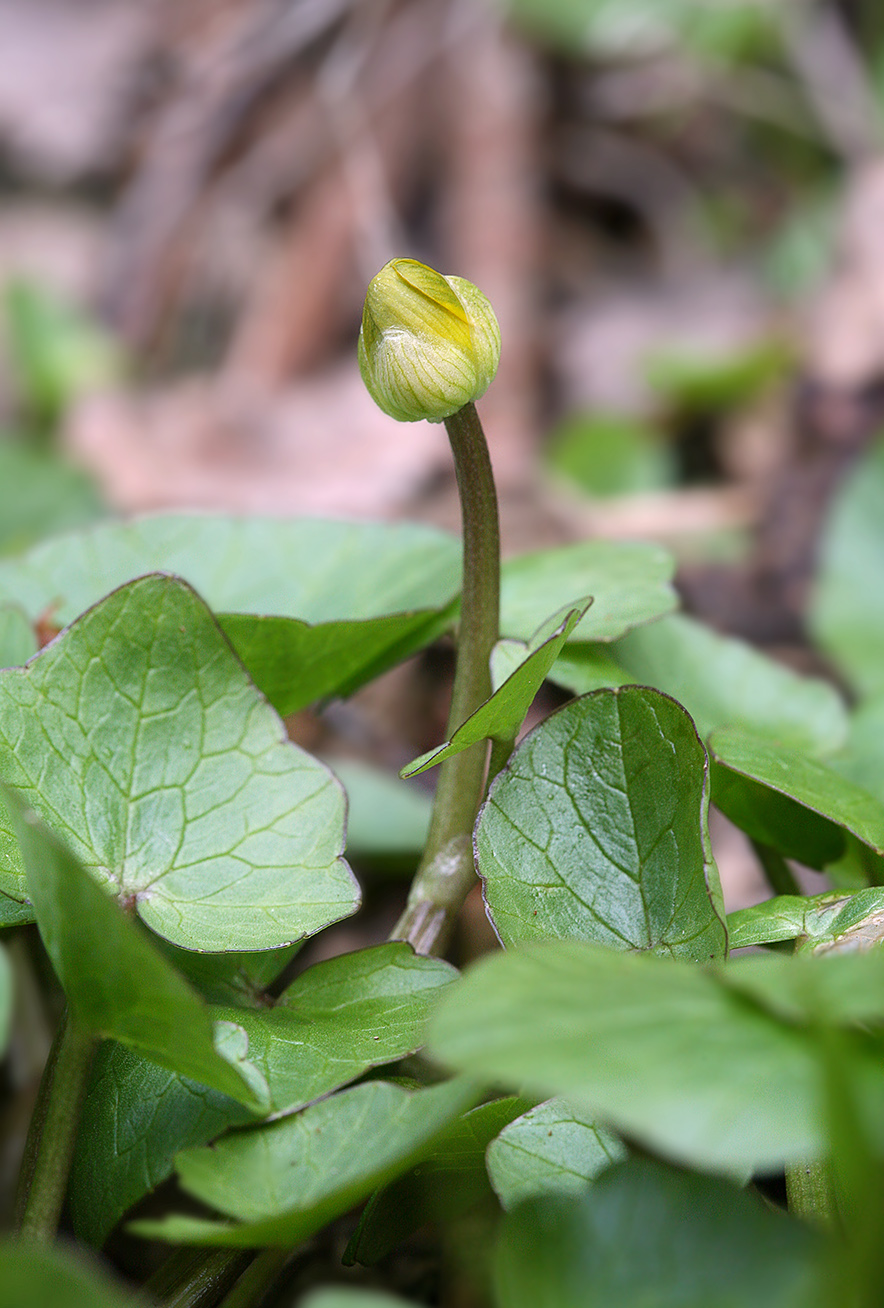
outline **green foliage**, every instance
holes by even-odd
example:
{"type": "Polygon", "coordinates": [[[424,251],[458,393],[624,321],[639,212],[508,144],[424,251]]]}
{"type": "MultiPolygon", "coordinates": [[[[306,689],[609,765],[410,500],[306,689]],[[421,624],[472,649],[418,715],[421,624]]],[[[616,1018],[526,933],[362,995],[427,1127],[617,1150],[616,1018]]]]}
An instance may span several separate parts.
{"type": "Polygon", "coordinates": [[[699,0],[606,0],[507,0],[513,17],[530,32],[568,53],[584,51],[615,58],[641,57],[668,45],[686,45],[697,54],[720,59],[738,59],[745,54],[770,49],[776,40],[776,28],[771,6],[760,0],[718,0],[712,5],[699,0]]]}
{"type": "Polygon", "coordinates": [[[727,949],[721,895],[706,828],[708,801],[705,754],[688,715],[673,701],[649,689],[605,691],[575,701],[545,720],[521,745],[504,774],[494,783],[476,828],[476,850],[490,914],[504,945],[551,937],[593,940],[618,948],[644,949],[698,960],[722,957],[727,949]]]}
{"type": "MultiPolygon", "coordinates": [[[[825,680],[805,677],[673,610],[672,559],[659,547],[594,541],[514,558],[505,565],[493,695],[444,743],[407,770],[417,771],[487,739],[506,754],[545,678],[579,695],[536,725],[492,780],[473,833],[488,912],[504,947],[464,973],[399,941],[358,949],[321,938],[316,963],[303,969],[297,946],[356,910],[360,894],[341,851],[385,875],[419,859],[428,832],[429,799],[393,776],[347,762],[328,766],[288,740],[279,714],[348,694],[458,622],[459,544],[451,536],[415,527],[180,516],[90,527],[0,561],[1,921],[22,930],[33,919],[75,1021],[101,1040],[86,1090],[67,1196],[77,1240],[98,1247],[121,1222],[129,1235],[216,1251],[293,1247],[363,1204],[345,1259],[378,1267],[420,1228],[478,1229],[487,1267],[476,1272],[494,1308],[815,1304],[834,1269],[859,1296],[876,1281],[877,1216],[876,1184],[884,1153],[884,890],[884,827],[877,621],[859,554],[881,541],[869,487],[877,484],[877,453],[834,508],[814,614],[830,655],[865,698],[851,709],[825,680]],[[710,797],[758,844],[821,869],[838,865],[838,888],[816,896],[783,895],[725,918],[707,824],[710,797]],[[749,1183],[755,1172],[809,1167],[831,1174],[848,1239],[818,1236],[761,1203],[749,1183]],[[836,611],[827,596],[842,523],[850,526],[836,611]],[[727,959],[728,947],[794,943],[794,953],[727,959]],[[37,654],[36,622],[66,627],[37,654]]],[[[56,1261],[33,1265],[40,1302],[116,1302],[88,1269],[56,1261]]],[[[357,1283],[306,1292],[312,1308],[385,1308],[398,1302],[357,1283]]],[[[11,975],[0,953],[0,1031],[9,1018],[11,975]]],[[[21,1274],[19,1251],[10,1251],[8,1284],[21,1274]]]]}
{"type": "MultiPolygon", "coordinates": [[[[296,940],[355,910],[359,892],[343,860],[344,796],[325,767],[286,740],[283,725],[251,684],[198,595],[176,579],[154,575],[111,593],[25,667],[0,673],[0,772],[41,815],[59,825],[75,853],[159,935],[190,949],[271,948],[296,940]],[[280,886],[279,869],[287,869],[285,889],[280,886]]],[[[4,893],[21,902],[29,899],[19,867],[4,868],[4,893]]]]}
{"type": "Polygon", "coordinates": [[[809,1230],[765,1208],[761,1201],[723,1180],[680,1172],[652,1160],[637,1158],[611,1168],[585,1196],[538,1198],[513,1210],[503,1224],[495,1262],[497,1298],[500,1308],[648,1308],[797,1308],[816,1302],[821,1262],[818,1243],[809,1230]]]}
{"type": "Polygon", "coordinates": [[[528,641],[553,612],[575,605],[581,596],[592,596],[592,602],[572,638],[579,641],[613,641],[633,628],[673,610],[678,600],[671,583],[675,562],[665,550],[651,545],[596,540],[519,556],[503,564],[501,583],[501,635],[528,641]]]}
{"type": "Polygon", "coordinates": [[[502,1129],[488,1149],[487,1162],[490,1180],[505,1209],[513,1207],[528,1198],[541,1195],[582,1193],[598,1174],[625,1156],[626,1150],[618,1138],[560,1099],[553,1099],[534,1107],[502,1129]]]}
{"type": "Polygon", "coordinates": [[[23,549],[51,534],[87,524],[103,514],[100,496],[90,476],[52,451],[36,448],[20,439],[0,436],[0,555],[23,549]]]}
{"type": "MultiPolygon", "coordinates": [[[[626,953],[579,941],[550,941],[518,948],[479,963],[443,1000],[431,1031],[431,1049],[448,1064],[500,1084],[516,1084],[537,1095],[561,1094],[603,1123],[676,1162],[704,1170],[731,1171],[739,1175],[820,1157],[827,1147],[821,1115],[820,1038],[811,1022],[845,1024],[884,1019],[883,955],[801,959],[744,958],[714,971],[648,953],[626,953]]],[[[884,1064],[858,1035],[845,1045],[849,1074],[870,1112],[880,1113],[884,1103],[884,1064]]]]}

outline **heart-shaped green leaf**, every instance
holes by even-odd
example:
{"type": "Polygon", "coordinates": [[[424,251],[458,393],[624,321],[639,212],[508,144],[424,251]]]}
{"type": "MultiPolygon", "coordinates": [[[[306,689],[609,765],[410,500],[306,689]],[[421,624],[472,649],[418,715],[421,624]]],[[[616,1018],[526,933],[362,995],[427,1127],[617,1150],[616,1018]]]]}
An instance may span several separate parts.
{"type": "Polygon", "coordinates": [[[30,895],[43,943],[64,988],[73,1017],[86,1029],[97,1035],[118,1040],[168,1068],[191,1077],[254,1108],[254,1098],[235,1069],[216,1051],[209,1011],[181,977],[165,961],[148,939],[94,880],[71,851],[8,789],[6,798],[24,858],[30,895]]]}
{"type": "Polygon", "coordinates": [[[494,1260],[497,1308],[675,1308],[803,1308],[817,1303],[825,1245],[818,1234],[764,1205],[760,1197],[721,1179],[677,1171],[653,1159],[634,1158],[608,1169],[584,1195],[531,1200],[505,1216],[494,1260]]]}
{"type": "Polygon", "coordinates": [[[580,623],[574,638],[580,641],[612,641],[634,627],[655,619],[677,607],[677,596],[671,584],[674,568],[673,558],[660,547],[638,543],[595,540],[519,556],[503,563],[501,583],[501,635],[528,640],[550,613],[574,603],[575,596],[593,596],[593,602],[580,623]]]}
{"type": "Polygon", "coordinates": [[[296,1244],[365,1198],[376,1188],[400,1175],[428,1149],[435,1137],[479,1097],[475,1084],[459,1079],[416,1092],[376,1080],[341,1092],[291,1116],[225,1137],[212,1147],[184,1152],[176,1161],[183,1189],[236,1220],[217,1222],[173,1215],[162,1221],[137,1221],[129,1228],[141,1235],[173,1242],[252,1247],[296,1244]]]}
{"type": "Polygon", "coordinates": [[[625,1156],[626,1150],[617,1137],[592,1121],[587,1114],[571,1107],[562,1099],[553,1099],[536,1106],[507,1125],[490,1145],[487,1152],[487,1166],[491,1182],[505,1210],[529,1198],[547,1194],[581,1194],[600,1172],[625,1156]]]}
{"type": "MultiPolygon", "coordinates": [[[[884,1022],[884,953],[799,958],[743,957],[715,971],[649,954],[631,954],[576,941],[556,941],[507,951],[482,961],[448,991],[430,1028],[430,1050],[444,1062],[502,1086],[515,1085],[538,1095],[560,1094],[598,1120],[678,1162],[709,1170],[767,1170],[823,1156],[828,1148],[823,1125],[822,1042],[816,1029],[820,1023],[884,1022]]],[[[873,1048],[844,1030],[845,1072],[871,1120],[881,1122],[884,1109],[884,1069],[873,1048]]]]}
{"type": "Polygon", "coordinates": [[[484,740],[514,741],[530,706],[564,644],[586,611],[590,601],[584,600],[570,610],[547,636],[548,623],[544,624],[527,645],[524,659],[492,694],[455,732],[449,741],[415,760],[401,771],[402,778],[411,777],[484,740]]]}
{"type": "MultiPolygon", "coordinates": [[[[356,910],[359,890],[342,858],[344,803],[340,788],[325,766],[286,740],[283,725],[249,680],[201,599],[180,579],[146,576],[109,595],[24,667],[0,672],[0,774],[69,842],[74,853],[157,933],[186,948],[214,951],[274,948],[301,938],[356,910]]],[[[27,899],[20,876],[7,864],[2,889],[21,903],[27,899]]]]}
{"type": "Polygon", "coordinates": [[[601,692],[574,701],[550,716],[523,741],[491,789],[476,826],[476,851],[489,911],[504,945],[555,936],[594,940],[624,949],[642,949],[701,960],[724,956],[727,939],[717,874],[708,842],[706,756],[689,716],[674,701],[654,691],[633,687],[601,692]]]}
{"type": "Polygon", "coordinates": [[[773,742],[735,729],[714,731],[708,744],[713,762],[713,799],[729,818],[755,839],[812,867],[820,868],[840,857],[845,845],[845,830],[879,853],[884,852],[884,804],[826,764],[773,742]]]}

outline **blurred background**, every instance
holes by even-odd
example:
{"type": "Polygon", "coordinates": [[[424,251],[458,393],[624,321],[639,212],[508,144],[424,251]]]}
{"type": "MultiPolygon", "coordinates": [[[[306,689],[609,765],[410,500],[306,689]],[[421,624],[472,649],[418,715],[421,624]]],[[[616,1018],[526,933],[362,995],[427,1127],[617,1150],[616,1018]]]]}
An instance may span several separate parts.
{"type": "Polygon", "coordinates": [[[830,488],[877,424],[884,396],[884,12],[874,0],[147,0],[0,0],[0,547],[9,548],[107,509],[126,513],[174,506],[455,520],[445,436],[438,428],[399,426],[373,409],[358,380],[354,350],[366,280],[395,252],[474,279],[494,302],[505,339],[501,371],[482,407],[504,498],[504,533],[510,549],[595,533],[659,538],[679,553],[690,605],[765,642],[793,636],[815,528],[830,488]]]}
{"type": "MultiPolygon", "coordinates": [[[[407,254],[477,282],[496,306],[505,346],[498,378],[481,405],[501,489],[504,546],[508,552],[595,536],[655,539],[675,552],[687,610],[814,671],[801,623],[820,525],[832,496],[884,417],[884,7],[876,0],[145,0],[0,0],[0,551],[17,550],[49,533],[111,513],[187,508],[405,518],[457,526],[457,500],[443,428],[397,424],[373,408],[357,373],[355,346],[366,282],[392,254],[407,254]]],[[[445,706],[428,719],[425,747],[438,741],[445,706]]]]}

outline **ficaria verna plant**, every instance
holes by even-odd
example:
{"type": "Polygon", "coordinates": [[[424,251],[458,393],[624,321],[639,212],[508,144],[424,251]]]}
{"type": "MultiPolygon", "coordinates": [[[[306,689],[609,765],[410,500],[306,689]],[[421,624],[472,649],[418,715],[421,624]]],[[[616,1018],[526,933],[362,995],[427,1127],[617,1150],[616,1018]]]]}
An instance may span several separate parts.
{"type": "Polygon", "coordinates": [[[658,546],[594,540],[508,559],[501,569],[496,494],[476,404],[497,370],[500,333],[490,304],[472,284],[401,257],[384,267],[367,290],[358,363],[371,396],[394,419],[445,421],[464,514],[462,540],[416,525],[175,515],[93,526],[0,561],[0,1027],[11,1034],[10,1079],[18,1075],[38,1016],[64,1007],[23,1153],[15,1232],[0,1249],[0,1301],[19,1307],[132,1304],[132,1293],[78,1253],[100,1250],[114,1231],[170,1248],[140,1290],[140,1302],[251,1308],[277,1286],[275,1303],[320,1308],[393,1308],[379,1282],[422,1302],[509,1308],[769,1308],[877,1305],[884,1272],[884,955],[880,947],[884,909],[884,626],[855,554],[857,540],[884,562],[884,457],[876,449],[842,493],[825,540],[809,625],[854,701],[675,611],[671,558],[658,546]],[[434,801],[379,772],[321,761],[288,740],[282,717],[355,691],[447,632],[456,635],[457,661],[446,741],[402,770],[407,777],[439,765],[434,801]],[[385,878],[407,860],[417,871],[391,940],[299,967],[299,945],[359,910],[361,878],[385,878]],[[710,799],[744,832],[774,893],[758,906],[726,914],[707,829],[710,799]],[[500,948],[459,974],[442,956],[477,875],[500,948]],[[452,1257],[422,1289],[406,1282],[395,1251],[429,1222],[452,1257]],[[518,741],[527,712],[544,680],[559,687],[564,703],[518,741]],[[792,862],[828,875],[828,888],[802,895],[792,862]],[[61,630],[38,651],[48,612],[61,630]],[[344,1270],[329,1260],[345,1234],[344,1270]]]}

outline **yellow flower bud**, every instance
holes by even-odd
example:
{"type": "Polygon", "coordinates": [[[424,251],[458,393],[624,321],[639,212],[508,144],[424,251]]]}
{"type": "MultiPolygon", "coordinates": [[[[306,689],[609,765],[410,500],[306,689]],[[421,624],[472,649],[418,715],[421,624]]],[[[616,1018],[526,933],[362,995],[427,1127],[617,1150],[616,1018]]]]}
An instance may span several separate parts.
{"type": "Polygon", "coordinates": [[[358,349],[360,371],[369,393],[382,410],[399,421],[441,421],[484,394],[496,373],[500,352],[500,335],[496,317],[487,298],[473,284],[460,277],[442,275],[416,260],[398,257],[389,262],[370,282],[366,297],[358,349]]]}

